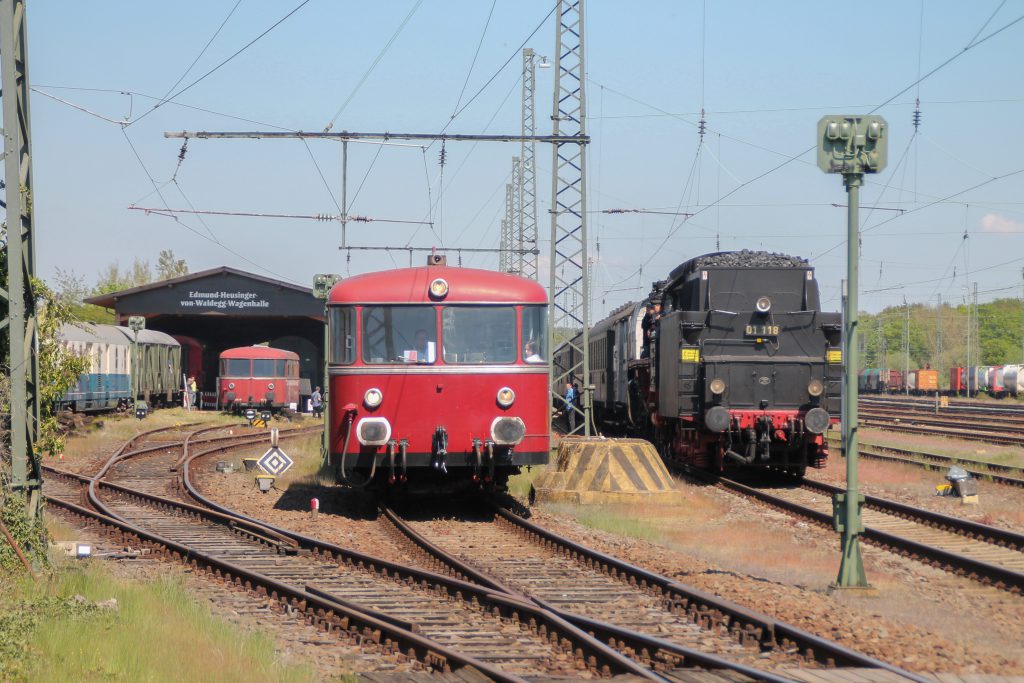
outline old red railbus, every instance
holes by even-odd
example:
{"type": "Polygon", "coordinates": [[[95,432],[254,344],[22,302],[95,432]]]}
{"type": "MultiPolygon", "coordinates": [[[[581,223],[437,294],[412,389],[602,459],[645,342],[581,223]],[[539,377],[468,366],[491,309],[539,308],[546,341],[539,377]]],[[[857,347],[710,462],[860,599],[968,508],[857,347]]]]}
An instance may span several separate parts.
{"type": "Polygon", "coordinates": [[[228,349],[220,354],[219,376],[217,382],[219,407],[224,410],[239,412],[248,408],[279,410],[283,408],[296,408],[299,401],[299,357],[295,352],[258,345],[228,349]]]}
{"type": "Polygon", "coordinates": [[[329,326],[329,439],[332,462],[338,466],[340,478],[350,483],[408,483],[413,487],[433,488],[462,483],[501,486],[522,467],[549,461],[549,420],[546,292],[536,281],[492,271],[447,266],[443,256],[431,254],[427,266],[364,274],[338,282],[330,292],[327,311],[329,326]]]}

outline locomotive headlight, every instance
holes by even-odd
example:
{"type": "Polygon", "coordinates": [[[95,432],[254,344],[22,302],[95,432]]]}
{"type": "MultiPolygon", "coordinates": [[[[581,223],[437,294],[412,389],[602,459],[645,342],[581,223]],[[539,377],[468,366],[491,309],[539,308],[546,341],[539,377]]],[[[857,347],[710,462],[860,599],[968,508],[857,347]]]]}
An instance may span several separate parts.
{"type": "Polygon", "coordinates": [[[723,379],[719,378],[714,378],[709,384],[709,388],[712,394],[717,395],[723,394],[726,388],[726,383],[723,379]]]}
{"type": "Polygon", "coordinates": [[[273,390],[275,388],[275,384],[273,382],[269,382],[271,383],[268,383],[267,387],[269,390],[273,390]]]}
{"type": "Polygon", "coordinates": [[[809,395],[813,397],[817,397],[821,396],[824,391],[824,386],[822,381],[818,379],[812,379],[809,383],[807,388],[809,395]]]}
{"type": "Polygon", "coordinates": [[[771,302],[770,298],[766,296],[761,296],[763,297],[758,298],[755,305],[756,309],[759,313],[768,313],[771,308],[771,302]]]}
{"type": "Polygon", "coordinates": [[[228,385],[228,389],[231,390],[235,389],[235,383],[231,382],[228,385]]]}
{"type": "Polygon", "coordinates": [[[511,388],[506,386],[501,388],[497,393],[496,399],[499,406],[506,408],[510,407],[515,401],[515,393],[511,388]]]}
{"type": "Polygon", "coordinates": [[[442,278],[436,278],[430,283],[429,292],[431,298],[438,299],[443,299],[448,294],[449,286],[446,280],[442,278]]]}
{"type": "Polygon", "coordinates": [[[383,397],[381,390],[374,388],[369,388],[364,395],[364,403],[367,408],[373,409],[377,407],[381,404],[383,397]]]}

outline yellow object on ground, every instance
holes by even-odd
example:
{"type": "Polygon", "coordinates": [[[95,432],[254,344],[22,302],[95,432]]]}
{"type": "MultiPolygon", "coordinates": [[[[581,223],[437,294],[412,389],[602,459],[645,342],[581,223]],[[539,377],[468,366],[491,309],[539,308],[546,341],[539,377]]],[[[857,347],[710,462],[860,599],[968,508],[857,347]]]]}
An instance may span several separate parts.
{"type": "Polygon", "coordinates": [[[652,444],[642,439],[611,439],[600,437],[566,437],[561,440],[553,469],[543,473],[534,481],[534,500],[541,501],[573,503],[577,504],[646,502],[661,503],[677,503],[675,484],[652,444]]]}

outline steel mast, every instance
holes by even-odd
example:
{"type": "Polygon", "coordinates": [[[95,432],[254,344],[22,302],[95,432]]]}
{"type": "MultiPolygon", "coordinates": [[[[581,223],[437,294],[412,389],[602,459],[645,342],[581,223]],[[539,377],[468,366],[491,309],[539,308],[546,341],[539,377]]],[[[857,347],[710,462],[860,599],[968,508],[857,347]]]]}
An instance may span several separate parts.
{"type": "Polygon", "coordinates": [[[536,247],[538,234],[536,200],[537,195],[535,155],[536,151],[536,143],[525,138],[534,136],[536,132],[535,83],[536,70],[534,60],[535,54],[532,48],[524,48],[523,53],[522,88],[522,118],[521,133],[524,138],[521,144],[518,201],[519,222],[514,242],[519,251],[517,260],[518,264],[517,270],[520,275],[534,280],[538,279],[537,255],[523,250],[531,250],[536,247]]]}
{"type": "Polygon", "coordinates": [[[34,218],[27,53],[26,9],[24,0],[0,0],[0,75],[2,81],[3,132],[7,241],[5,249],[8,273],[5,292],[0,293],[7,306],[7,316],[0,322],[9,345],[11,426],[10,430],[11,488],[27,493],[29,514],[34,517],[41,508],[41,468],[34,449],[40,434],[40,407],[38,391],[38,329],[32,280],[35,274],[34,218]]]}
{"type": "Polygon", "coordinates": [[[552,353],[560,340],[555,335],[564,335],[573,352],[568,367],[552,367],[552,390],[561,396],[566,382],[580,382],[583,408],[569,406],[583,418],[583,425],[577,423],[573,433],[590,434],[592,389],[590,385],[589,358],[589,283],[587,277],[588,256],[586,198],[586,120],[583,0],[559,0],[557,12],[559,21],[554,62],[555,78],[553,105],[552,184],[551,214],[549,347],[552,353]],[[573,142],[558,140],[564,130],[579,139],[573,142]]]}

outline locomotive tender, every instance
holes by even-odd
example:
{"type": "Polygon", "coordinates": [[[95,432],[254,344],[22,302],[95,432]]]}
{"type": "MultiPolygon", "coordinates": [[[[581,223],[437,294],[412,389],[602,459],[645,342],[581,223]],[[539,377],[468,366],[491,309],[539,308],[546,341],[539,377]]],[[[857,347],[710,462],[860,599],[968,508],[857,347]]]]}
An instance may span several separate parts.
{"type": "Polygon", "coordinates": [[[346,279],[333,286],[326,305],[329,329],[329,443],[331,462],[338,466],[340,479],[352,483],[409,483],[411,487],[430,488],[488,484],[501,487],[521,466],[547,463],[549,457],[548,358],[546,351],[547,298],[544,289],[533,280],[491,271],[447,266],[443,256],[430,254],[427,266],[363,274],[346,279]]]}
{"type": "MultiPolygon", "coordinates": [[[[646,300],[622,306],[590,330],[589,354],[595,421],[606,430],[632,433],[653,441],[666,458],[715,471],[775,467],[802,476],[807,466],[822,466],[828,454],[823,434],[840,413],[842,369],[841,314],[820,311],[818,286],[808,261],[793,256],[745,251],[706,254],[682,263],[646,300]],[[659,318],[643,320],[651,303],[663,307],[659,318]]],[[[571,345],[563,345],[554,358],[555,367],[569,368],[571,345]]]]}

